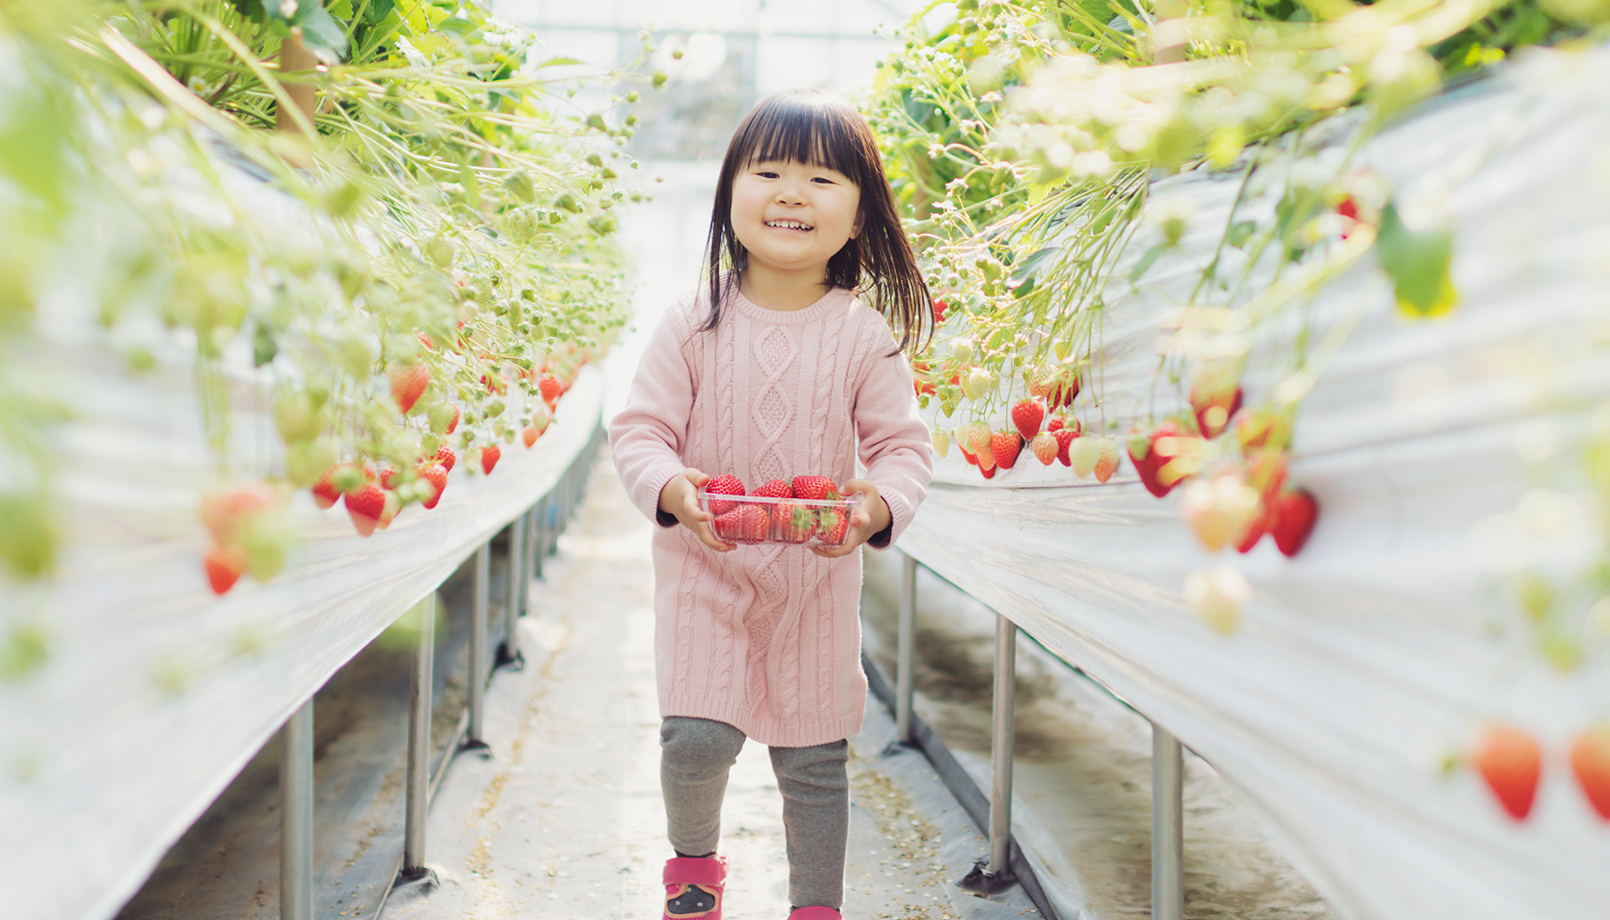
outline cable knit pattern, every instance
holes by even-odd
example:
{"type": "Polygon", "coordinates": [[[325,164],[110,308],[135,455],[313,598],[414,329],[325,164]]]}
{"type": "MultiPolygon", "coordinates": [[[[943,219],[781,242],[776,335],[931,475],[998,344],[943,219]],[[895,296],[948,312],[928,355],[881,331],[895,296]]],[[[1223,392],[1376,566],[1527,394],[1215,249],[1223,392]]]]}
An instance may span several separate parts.
{"type": "Polygon", "coordinates": [[[907,525],[926,493],[932,464],[929,435],[916,413],[911,374],[883,318],[841,289],[800,311],[771,311],[736,294],[715,331],[697,331],[708,311],[707,295],[691,294],[672,306],[647,346],[625,408],[609,425],[616,467],[635,506],[661,525],[654,537],[657,672],[661,715],[706,718],[728,723],[768,746],[804,747],[839,740],[859,732],[867,687],[860,665],[859,554],[829,561],[794,545],[741,546],[727,555],[709,551],[686,529],[657,517],[659,495],[670,478],[690,465],[712,475],[735,473],[751,490],[767,480],[817,472],[841,482],[855,477],[858,458],[892,511],[891,543],[907,525]]]}

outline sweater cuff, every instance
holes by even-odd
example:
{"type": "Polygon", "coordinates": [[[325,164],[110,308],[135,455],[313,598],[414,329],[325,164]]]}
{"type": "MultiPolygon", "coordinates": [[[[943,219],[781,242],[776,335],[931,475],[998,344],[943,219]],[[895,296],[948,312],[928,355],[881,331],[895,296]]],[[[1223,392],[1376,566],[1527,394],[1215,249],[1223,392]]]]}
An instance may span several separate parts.
{"type": "Polygon", "coordinates": [[[886,494],[880,491],[880,495],[886,503],[890,512],[890,525],[867,539],[867,544],[876,550],[886,550],[891,546],[909,523],[913,512],[901,497],[891,492],[886,494]]]}
{"type": "Polygon", "coordinates": [[[673,527],[679,523],[677,518],[660,510],[659,505],[659,498],[666,484],[683,470],[683,465],[669,465],[658,467],[646,473],[639,481],[645,492],[640,498],[641,503],[640,510],[652,521],[662,527],[673,527]]]}

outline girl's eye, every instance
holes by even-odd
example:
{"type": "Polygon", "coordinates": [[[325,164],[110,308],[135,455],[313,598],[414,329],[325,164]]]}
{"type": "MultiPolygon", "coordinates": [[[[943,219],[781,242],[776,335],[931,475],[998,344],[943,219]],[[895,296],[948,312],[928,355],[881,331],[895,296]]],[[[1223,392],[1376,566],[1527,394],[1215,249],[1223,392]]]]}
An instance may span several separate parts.
{"type": "Polygon", "coordinates": [[[779,174],[772,170],[762,170],[756,174],[764,178],[777,178],[779,174]]]}

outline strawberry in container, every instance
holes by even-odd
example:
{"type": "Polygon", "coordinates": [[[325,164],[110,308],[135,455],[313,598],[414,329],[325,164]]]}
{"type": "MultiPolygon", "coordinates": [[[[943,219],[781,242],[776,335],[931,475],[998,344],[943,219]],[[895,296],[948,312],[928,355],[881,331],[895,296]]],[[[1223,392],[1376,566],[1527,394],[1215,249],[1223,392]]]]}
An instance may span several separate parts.
{"type": "Polygon", "coordinates": [[[726,542],[744,544],[777,544],[836,547],[845,544],[851,512],[865,499],[859,494],[843,499],[831,479],[821,476],[799,476],[791,480],[774,479],[748,493],[737,476],[723,475],[711,479],[700,493],[701,506],[714,516],[711,526],[715,537],[726,542]]]}

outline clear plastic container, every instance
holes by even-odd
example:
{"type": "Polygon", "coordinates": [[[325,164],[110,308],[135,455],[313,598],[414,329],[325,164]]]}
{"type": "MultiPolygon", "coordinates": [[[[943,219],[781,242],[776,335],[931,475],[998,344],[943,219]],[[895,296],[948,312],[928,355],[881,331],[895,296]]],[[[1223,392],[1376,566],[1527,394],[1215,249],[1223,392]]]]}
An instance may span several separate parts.
{"type": "Polygon", "coordinates": [[[840,500],[816,500],[711,494],[701,489],[699,496],[702,509],[715,515],[715,520],[710,522],[715,536],[724,542],[743,544],[784,544],[810,546],[842,546],[845,540],[851,513],[862,504],[864,497],[860,492],[840,500]]]}

